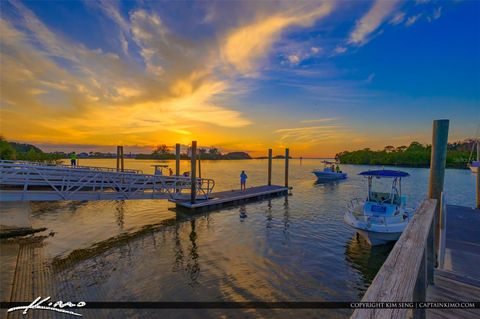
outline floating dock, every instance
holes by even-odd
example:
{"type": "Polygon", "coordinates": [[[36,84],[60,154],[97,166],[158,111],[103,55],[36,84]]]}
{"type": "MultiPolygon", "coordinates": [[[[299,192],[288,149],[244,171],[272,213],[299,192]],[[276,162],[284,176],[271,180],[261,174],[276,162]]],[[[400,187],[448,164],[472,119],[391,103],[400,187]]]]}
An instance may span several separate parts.
{"type": "Polygon", "coordinates": [[[190,199],[170,200],[172,202],[176,203],[176,207],[192,210],[198,210],[196,209],[205,210],[218,209],[225,206],[234,205],[251,201],[259,200],[276,196],[287,195],[290,188],[276,185],[263,185],[265,186],[252,187],[245,190],[234,190],[211,193],[208,199],[198,199],[193,203],[191,203],[190,199]]]}

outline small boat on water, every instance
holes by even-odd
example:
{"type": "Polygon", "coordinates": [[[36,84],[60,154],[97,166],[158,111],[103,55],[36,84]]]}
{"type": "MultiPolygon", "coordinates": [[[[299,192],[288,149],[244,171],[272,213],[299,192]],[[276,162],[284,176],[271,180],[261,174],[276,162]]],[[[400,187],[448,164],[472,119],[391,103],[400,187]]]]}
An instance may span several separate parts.
{"type": "Polygon", "coordinates": [[[480,138],[478,139],[477,139],[476,143],[473,144],[471,153],[470,154],[468,162],[469,163],[468,166],[473,173],[477,173],[480,166],[480,161],[476,161],[472,160],[472,156],[476,146],[477,150],[477,160],[478,158],[479,157],[478,155],[480,152],[480,138]]]}
{"type": "Polygon", "coordinates": [[[472,161],[472,162],[469,166],[470,170],[474,173],[477,173],[480,166],[480,161],[472,161]]]}
{"type": "Polygon", "coordinates": [[[406,196],[402,196],[401,189],[401,179],[410,175],[406,172],[394,170],[372,170],[359,173],[359,175],[365,176],[368,181],[368,190],[366,199],[353,199],[349,204],[346,212],[344,216],[344,221],[351,226],[373,246],[384,244],[390,241],[397,241],[410,220],[413,216],[413,210],[406,210],[406,196]],[[392,178],[392,183],[390,192],[382,192],[374,191],[372,186],[374,178],[378,179],[385,178],[392,178]]]}
{"type": "Polygon", "coordinates": [[[338,163],[327,161],[323,161],[324,165],[324,169],[316,169],[311,172],[315,174],[318,180],[323,181],[335,180],[344,179],[347,177],[347,174],[342,172],[339,168],[338,163]]]}

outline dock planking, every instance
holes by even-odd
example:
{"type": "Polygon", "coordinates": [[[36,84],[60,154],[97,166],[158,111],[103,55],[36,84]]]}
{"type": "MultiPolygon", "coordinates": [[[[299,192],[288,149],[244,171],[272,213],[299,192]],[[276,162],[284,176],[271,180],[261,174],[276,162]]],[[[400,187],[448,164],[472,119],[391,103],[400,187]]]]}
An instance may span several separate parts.
{"type": "MultiPolygon", "coordinates": [[[[480,301],[480,270],[478,266],[480,263],[480,210],[461,206],[448,205],[447,208],[445,263],[442,269],[435,269],[435,284],[428,287],[427,294],[427,301],[446,301],[463,302],[480,301]]],[[[475,318],[480,319],[480,309],[429,309],[427,312],[427,318],[431,319],[450,318],[475,318]]]]}
{"type": "Polygon", "coordinates": [[[245,190],[234,190],[212,193],[208,199],[197,199],[193,204],[188,200],[184,199],[180,200],[172,200],[178,208],[184,208],[192,210],[202,209],[201,210],[217,209],[222,207],[250,201],[260,200],[265,198],[284,195],[287,195],[289,188],[287,187],[275,185],[263,185],[265,186],[260,186],[248,188],[245,190]]]}

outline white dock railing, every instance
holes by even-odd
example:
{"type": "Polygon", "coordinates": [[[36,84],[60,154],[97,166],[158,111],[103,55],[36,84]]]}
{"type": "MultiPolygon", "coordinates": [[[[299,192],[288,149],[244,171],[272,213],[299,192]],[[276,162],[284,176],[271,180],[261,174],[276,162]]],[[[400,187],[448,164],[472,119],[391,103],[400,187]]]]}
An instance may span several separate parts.
{"type": "MultiPolygon", "coordinates": [[[[64,165],[44,165],[36,163],[26,162],[0,161],[0,201],[25,201],[29,200],[42,201],[65,200],[93,200],[116,199],[174,199],[182,196],[182,192],[191,191],[191,178],[182,176],[168,176],[144,174],[140,171],[130,170],[119,172],[109,168],[87,167],[72,167],[64,165]]],[[[196,178],[197,199],[206,198],[212,193],[215,182],[210,179],[196,178]]]]}

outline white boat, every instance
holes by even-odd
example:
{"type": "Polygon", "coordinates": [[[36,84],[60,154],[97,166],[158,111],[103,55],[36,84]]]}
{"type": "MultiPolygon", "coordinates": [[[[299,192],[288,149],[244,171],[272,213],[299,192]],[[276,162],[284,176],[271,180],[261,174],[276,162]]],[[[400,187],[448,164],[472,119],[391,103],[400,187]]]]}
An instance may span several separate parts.
{"type": "Polygon", "coordinates": [[[470,170],[474,173],[477,173],[480,166],[480,161],[473,161],[469,166],[470,170]]]}
{"type": "Polygon", "coordinates": [[[413,210],[406,210],[406,197],[401,195],[401,178],[409,176],[406,172],[391,170],[374,170],[362,172],[358,174],[367,177],[368,181],[368,191],[366,199],[353,199],[349,204],[346,212],[344,216],[344,221],[351,226],[373,246],[384,244],[390,241],[396,241],[398,239],[413,215],[413,210]],[[374,178],[393,178],[390,192],[377,192],[372,189],[372,183],[374,178]]]}
{"type": "Polygon", "coordinates": [[[317,179],[318,180],[325,181],[334,180],[345,179],[347,176],[347,174],[342,172],[339,168],[338,164],[331,162],[327,161],[323,161],[324,165],[324,169],[316,169],[311,172],[316,175],[317,179]],[[336,164],[336,169],[335,167],[336,164]]]}
{"type": "Polygon", "coordinates": [[[471,152],[469,157],[468,164],[469,162],[468,166],[473,173],[477,173],[480,166],[480,138],[477,138],[477,141],[473,144],[471,152]],[[472,156],[476,146],[477,150],[477,159],[476,161],[472,161],[472,156]]]}

